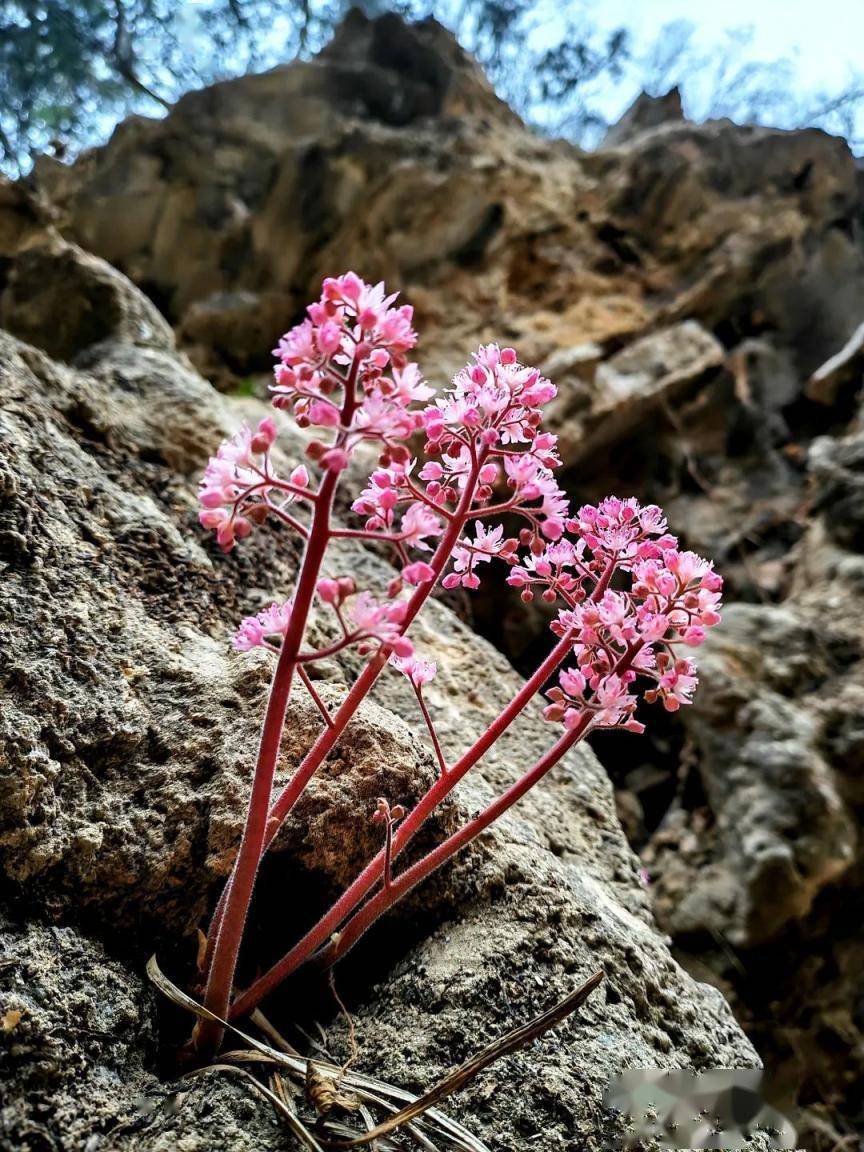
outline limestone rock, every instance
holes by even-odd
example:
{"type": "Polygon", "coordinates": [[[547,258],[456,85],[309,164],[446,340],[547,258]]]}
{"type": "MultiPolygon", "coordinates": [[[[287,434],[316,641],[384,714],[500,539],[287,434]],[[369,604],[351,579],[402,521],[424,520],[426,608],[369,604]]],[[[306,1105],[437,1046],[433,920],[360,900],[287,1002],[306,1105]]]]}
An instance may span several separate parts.
{"type": "MultiPolygon", "coordinates": [[[[555,402],[550,408],[551,421],[560,429],[560,449],[569,466],[574,466],[583,458],[624,439],[634,430],[650,423],[658,410],[671,403],[676,403],[687,390],[694,390],[724,364],[724,352],[720,342],[695,321],[686,321],[672,327],[659,330],[634,341],[616,354],[598,364],[589,387],[561,385],[555,402]]],[[[576,361],[580,367],[587,362],[584,352],[576,361]]]]}
{"type": "Polygon", "coordinates": [[[3,274],[0,280],[0,326],[24,340],[41,347],[55,358],[68,360],[86,348],[107,340],[170,350],[174,348],[174,332],[148,297],[106,262],[65,241],[54,229],[45,206],[21,189],[0,180],[0,253],[5,257],[3,274]]]}
{"type": "Polygon", "coordinates": [[[163,121],[128,120],[107,143],[68,165],[40,160],[36,178],[63,235],[115,264],[156,298],[197,363],[223,386],[265,368],[265,352],[302,310],[323,276],[353,264],[368,280],[383,277],[415,304],[422,329],[421,362],[438,379],[456,370],[474,342],[505,337],[529,360],[548,363],[582,345],[598,344],[606,360],[638,340],[694,320],[729,349],[760,333],[803,379],[845,344],[864,316],[864,264],[859,243],[860,177],[846,144],[815,130],[787,132],[715,122],[695,126],[673,115],[674,93],[661,102],[665,121],[589,156],[563,143],[538,139],[493,94],[478,69],[434,21],[409,27],[390,17],[369,21],[358,15],[318,58],[220,84],[183,98],[163,121]]]}
{"type": "Polygon", "coordinates": [[[639,95],[616,123],[609,128],[605,134],[602,143],[603,148],[620,147],[628,143],[643,133],[670,123],[681,123],[684,119],[680,90],[677,86],[660,96],[654,97],[643,91],[639,95]]]}
{"type": "Polygon", "coordinates": [[[72,928],[19,925],[0,914],[0,1066],[4,1087],[0,1116],[0,1144],[27,1152],[40,1148],[78,1149],[103,1146],[101,1135],[136,1114],[138,1102],[159,1084],[145,1068],[156,1052],[152,997],[134,974],[72,928]]]}
{"type": "MultiPolygon", "coordinates": [[[[246,661],[229,651],[228,632],[239,615],[290,584],[297,551],[279,532],[257,534],[227,559],[216,553],[195,523],[193,485],[202,460],[233,416],[211,387],[164,352],[116,344],[89,351],[86,369],[57,365],[42,353],[3,336],[2,586],[4,726],[0,748],[0,849],[8,883],[45,914],[86,927],[125,960],[107,971],[124,983],[120,1005],[109,982],[101,1005],[115,1077],[110,1115],[131,1124],[129,1096],[142,1088],[162,1102],[116,1136],[119,1147],[165,1149],[182,1138],[190,1148],[269,1147],[269,1116],[251,1123],[259,1143],[229,1142],[252,1111],[243,1092],[208,1084],[191,1085],[178,1113],[142,1074],[130,999],[147,953],[193,927],[231,865],[269,670],[265,659],[246,661]],[[213,1108],[225,1132],[213,1136],[213,1108]]],[[[578,1139],[598,1148],[617,1127],[599,1104],[605,1078],[622,1064],[753,1063],[755,1056],[718,993],[694,983],[675,964],[652,923],[631,852],[618,824],[607,776],[587,748],[580,748],[461,864],[437,880],[400,918],[438,934],[400,944],[397,916],[343,970],[382,982],[353,1005],[364,1065],[403,1084],[420,1086],[474,1045],[561,996],[599,963],[608,971],[607,989],[569,1031],[545,1043],[541,1060],[518,1066],[519,1108],[513,1112],[509,1088],[488,1098],[480,1084],[455,1107],[480,1134],[512,1131],[514,1142],[548,1129],[552,1148],[578,1139]],[[383,955],[374,940],[391,940],[383,955]]],[[[256,918],[276,915],[286,932],[301,889],[324,901],[375,847],[367,816],[378,793],[409,803],[435,768],[403,682],[392,675],[357,719],[290,823],[262,874],[256,918]]],[[[451,753],[484,728],[518,682],[505,661],[443,607],[434,603],[416,642],[441,661],[442,674],[430,696],[451,753]]],[[[549,728],[534,707],[428,829],[436,837],[481,805],[549,741],[549,728]]],[[[34,1103],[25,1073],[13,1060],[12,1132],[37,1118],[76,1152],[109,1123],[106,1103],[92,1120],[79,1115],[65,1079],[34,1103]],[[62,1103],[57,1120],[42,1116],[43,1103],[62,1103]]],[[[299,696],[288,718],[283,773],[312,739],[314,710],[299,696]]],[[[345,557],[354,572],[384,583],[389,572],[381,560],[355,549],[345,557]]],[[[324,669],[323,693],[339,694],[351,672],[352,662],[324,669]]],[[[67,935],[68,980],[80,981],[77,955],[91,947],[67,935]]],[[[265,939],[253,934],[247,964],[267,957],[265,939]]],[[[80,1067],[94,1076],[107,1056],[93,1051],[80,1067]]],[[[61,1028],[53,1042],[67,1052],[61,1028]]]]}
{"type": "Polygon", "coordinates": [[[0,300],[0,324],[22,339],[40,345],[56,359],[69,359],[73,352],[107,340],[127,342],[138,346],[171,349],[174,345],[173,331],[149,299],[107,263],[83,251],[75,245],[62,243],[31,248],[18,256],[0,300]]]}
{"type": "Polygon", "coordinates": [[[677,936],[709,931],[750,948],[775,936],[785,924],[808,914],[818,893],[852,868],[857,848],[856,819],[844,800],[838,779],[823,752],[821,720],[802,703],[801,696],[820,692],[840,669],[831,652],[839,641],[790,609],[739,604],[726,609],[722,635],[713,638],[701,661],[702,690],[685,722],[700,751],[700,771],[714,819],[712,865],[696,878],[670,854],[658,894],[671,932],[677,936]]]}

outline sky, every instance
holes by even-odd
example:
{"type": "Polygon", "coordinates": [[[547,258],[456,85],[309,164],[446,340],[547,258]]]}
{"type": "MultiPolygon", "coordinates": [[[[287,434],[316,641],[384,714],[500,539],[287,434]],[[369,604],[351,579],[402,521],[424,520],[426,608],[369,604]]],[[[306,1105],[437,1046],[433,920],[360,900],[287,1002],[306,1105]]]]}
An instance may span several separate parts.
{"type": "Polygon", "coordinates": [[[752,50],[755,57],[768,60],[787,55],[795,58],[803,83],[810,85],[831,84],[846,68],[864,65],[864,0],[719,0],[715,3],[704,0],[587,0],[585,7],[597,25],[613,28],[624,25],[645,42],[653,40],[665,24],[680,19],[692,21],[706,46],[721,39],[726,28],[752,26],[754,35],[752,50]]]}
{"type": "MultiPolygon", "coordinates": [[[[769,62],[786,56],[793,62],[802,90],[836,89],[857,70],[864,70],[864,0],[695,0],[584,0],[584,9],[593,23],[610,30],[620,26],[630,29],[634,42],[645,49],[656,41],[664,26],[676,20],[686,20],[695,25],[698,45],[708,50],[723,43],[727,29],[750,27],[753,39],[746,51],[747,58],[769,62]]],[[[621,98],[610,93],[612,105],[621,98]]]]}

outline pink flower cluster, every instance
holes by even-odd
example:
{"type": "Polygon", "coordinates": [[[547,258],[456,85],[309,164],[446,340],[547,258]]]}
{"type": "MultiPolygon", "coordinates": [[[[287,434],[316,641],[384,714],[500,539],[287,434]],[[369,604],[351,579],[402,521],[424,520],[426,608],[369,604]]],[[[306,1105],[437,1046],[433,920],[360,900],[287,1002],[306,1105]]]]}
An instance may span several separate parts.
{"type": "MultiPolygon", "coordinates": [[[[417,689],[428,679],[430,666],[414,657],[407,637],[408,602],[399,598],[403,587],[428,590],[440,579],[444,588],[479,588],[482,568],[495,558],[509,565],[508,581],[528,602],[538,593],[545,602],[563,604],[552,632],[573,637],[574,664],[563,671],[545,714],[572,727],[590,713],[591,726],[642,728],[634,716],[639,677],[653,681],[643,697],[673,710],[690,701],[696,682],[696,667],[679,649],[696,647],[719,618],[720,579],[700,557],[679,550],[659,507],[611,497],[572,513],[553,473],[559,462],[555,436],[542,431],[542,410],[557,391],[535,368],[520,364],[514,349],[483,345],[442,395],[425,405],[434,395],[407,354],[416,342],[410,307],[395,307],[395,297],[350,273],[324,282],[321,299],[308,308],[308,317],[279,342],[273,405],[292,410],[299,424],[331,432],[328,443],[313,441],[306,454],[324,473],[341,471],[359,443],[372,440],[380,446],[379,463],[351,507],[363,518],[364,528],[343,533],[390,544],[401,569],[380,600],[348,578],[318,580],[317,599],[336,614],[344,638],[327,655],[350,643],[366,654],[383,645],[417,689]],[[524,526],[517,536],[504,535],[503,515],[521,516],[524,526]],[[418,463],[409,446],[420,431],[425,437],[424,455],[418,463]],[[438,556],[439,541],[451,530],[447,555],[438,556]]],[[[320,493],[303,464],[282,481],[270,458],[278,429],[269,417],[253,432],[246,426],[222,445],[207,467],[201,486],[201,521],[226,551],[271,514],[306,535],[308,531],[289,505],[312,511],[320,493]]],[[[291,601],[244,619],[234,641],[236,649],[276,648],[290,618],[291,601]]]]}
{"type": "Polygon", "coordinates": [[[575,664],[562,670],[544,715],[569,727],[590,722],[591,728],[620,726],[638,733],[645,728],[634,716],[638,700],[635,685],[640,678],[653,682],[641,695],[649,703],[660,700],[670,712],[691,701],[697,682],[696,664],[679,649],[700,646],[709,628],[719,623],[722,581],[710,563],[692,552],[679,550],[658,508],[610,497],[598,506],[584,506],[566,525],[574,540],[566,537],[511,571],[507,581],[530,597],[539,586],[545,600],[565,602],[551,628],[555,636],[571,638],[575,664]],[[630,586],[613,590],[609,584],[616,574],[630,586]]]}
{"type": "Polygon", "coordinates": [[[287,506],[299,498],[308,498],[309,476],[306,466],[300,465],[292,470],[287,481],[281,480],[273,470],[269,458],[270,450],[277,437],[276,423],[269,417],[261,420],[254,434],[245,424],[229,439],[223,442],[215,456],[210,458],[200,485],[199,498],[201,508],[199,519],[202,526],[216,531],[217,541],[224,552],[230,551],[237,540],[242,540],[250,534],[254,524],[259,523],[270,513],[285,519],[287,506]]]}
{"type": "Polygon", "coordinates": [[[327,446],[314,441],[309,454],[326,468],[338,471],[345,467],[352,448],[363,440],[377,440],[394,450],[400,459],[408,456],[401,443],[420,427],[419,413],[410,406],[429,399],[434,392],[424,382],[417,365],[404,356],[416,344],[416,335],[411,326],[413,311],[409,306],[392,307],[397,295],[386,295],[383,283],[371,286],[350,272],[338,278],[325,280],[320,300],[307,308],[308,318],[284,336],[274,352],[279,359],[272,388],[275,407],[291,408],[299,426],[344,430],[341,444],[327,446]],[[345,404],[346,389],[358,388],[363,397],[345,404]]]}
{"type": "Polygon", "coordinates": [[[351,614],[354,627],[354,639],[361,641],[360,649],[361,655],[379,645],[368,642],[375,641],[388,647],[399,657],[410,657],[413,652],[413,646],[410,640],[401,633],[407,610],[407,602],[400,600],[392,600],[388,602],[379,602],[369,593],[364,591],[358,594],[351,608],[351,614]]]}
{"type": "Polygon", "coordinates": [[[274,602],[267,608],[254,615],[244,619],[233,638],[233,647],[240,652],[247,652],[256,647],[262,647],[278,651],[278,644],[274,644],[273,639],[284,635],[289,625],[294,602],[290,599],[280,603],[274,602]]]}
{"type": "MultiPolygon", "coordinates": [[[[515,512],[529,523],[522,533],[522,543],[560,538],[568,512],[568,503],[551,471],[560,464],[554,435],[539,431],[543,406],[556,395],[556,388],[535,369],[520,364],[513,349],[489,345],[480,348],[473,361],[457,374],[449,391],[419,414],[426,435],[425,460],[414,481],[412,474],[416,462],[399,459],[376,471],[352,508],[365,517],[367,531],[392,531],[402,543],[423,550],[460,505],[470,477],[477,482],[466,519],[515,512]],[[499,488],[505,495],[496,503],[499,488]]],[[[515,555],[520,540],[504,537],[503,527],[476,523],[473,536],[463,536],[453,552],[453,570],[443,579],[444,588],[480,586],[475,567],[497,557],[510,561],[515,555]]],[[[431,577],[426,568],[402,574],[412,584],[431,577]]]]}

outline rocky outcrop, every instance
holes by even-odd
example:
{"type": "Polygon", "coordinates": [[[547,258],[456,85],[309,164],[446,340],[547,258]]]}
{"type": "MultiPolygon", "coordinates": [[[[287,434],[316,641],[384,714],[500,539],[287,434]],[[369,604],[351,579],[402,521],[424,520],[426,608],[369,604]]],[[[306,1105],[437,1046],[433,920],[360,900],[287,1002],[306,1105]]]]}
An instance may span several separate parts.
{"type": "MultiPolygon", "coordinates": [[[[196,525],[194,485],[206,454],[255,401],[226,401],[168,351],[114,340],[86,347],[86,367],[70,367],[4,334],[0,338],[3,513],[0,522],[3,724],[0,740],[0,846],[7,891],[16,898],[8,946],[17,974],[3,990],[0,1013],[9,1032],[2,1125],[12,1147],[35,1148],[52,1142],[63,1149],[284,1147],[284,1137],[239,1088],[206,1081],[176,1090],[157,1082],[154,1045],[155,997],[145,995],[139,974],[153,947],[188,966],[195,945],[191,934],[231,864],[269,671],[266,658],[248,661],[229,651],[228,636],[239,615],[290,584],[297,560],[291,540],[262,532],[230,558],[220,556],[196,525]]],[[[580,749],[470,856],[428,888],[345,966],[364,1068],[405,1086],[421,1087],[483,1042],[557,999],[598,965],[606,971],[605,991],[571,1024],[520,1065],[518,1099],[480,1083],[453,1107],[500,1148],[519,1148],[541,1131],[548,1147],[602,1147],[620,1123],[602,1107],[602,1087],[622,1065],[752,1064],[756,1058],[717,991],[693,981],[674,963],[652,920],[637,863],[618,825],[607,775],[587,748],[580,749]]],[[[275,917],[276,933],[253,933],[247,963],[252,966],[353,874],[378,844],[368,815],[381,793],[409,804],[435,768],[408,694],[394,675],[363,710],[298,809],[260,879],[256,924],[275,917]]],[[[454,751],[483,730],[518,682],[503,658],[441,605],[433,604],[416,641],[443,666],[428,703],[442,719],[442,737],[454,751]]],[[[549,740],[548,726],[534,709],[441,814],[434,836],[480,805],[549,740]]],[[[290,712],[281,772],[286,773],[314,736],[314,710],[299,697],[290,712]]],[[[352,570],[382,584],[390,577],[384,562],[356,549],[345,559],[352,570]]],[[[340,695],[352,668],[335,662],[323,670],[322,694],[340,695]]],[[[348,1042],[334,1023],[330,1042],[339,1050],[348,1042]]]]}
{"type": "MultiPolygon", "coordinates": [[[[2,832],[8,868],[53,913],[82,897],[95,925],[106,902],[119,924],[144,916],[150,931],[192,923],[228,865],[243,785],[244,749],[264,687],[264,668],[240,675],[224,651],[224,622],[266,594],[255,574],[266,565],[280,587],[289,584],[294,558],[285,541],[214,566],[195,531],[188,484],[237,400],[224,407],[171,346],[151,300],[171,323],[184,354],[223,390],[254,390],[276,336],[295,318],[322,276],[349,266],[402,290],[416,307],[429,377],[444,379],[478,340],[504,339],[554,376],[567,488],[575,501],[619,490],[659,502],[686,543],[715,557],[731,594],[726,625],[706,653],[703,693],[687,717],[655,725],[653,742],[597,743],[629,830],[651,873],[654,908],[693,971],[720,984],[769,1061],[809,1108],[809,1147],[833,1147],[860,1113],[860,946],[847,925],[861,902],[862,690],[860,646],[862,451],[857,409],[864,310],[864,192],[860,168],[843,142],[822,133],[685,122],[675,96],[640,100],[594,155],[534,136],[501,102],[440,26],[355,17],[318,59],[190,93],[161,122],[134,118],[70,167],[42,159],[34,177],[42,199],[0,189],[0,323],[77,371],[19,344],[5,345],[20,401],[42,396],[35,425],[61,438],[63,468],[76,476],[74,496],[45,496],[39,450],[17,414],[7,486],[16,503],[0,532],[0,552],[22,571],[9,639],[30,652],[34,588],[54,606],[35,618],[44,635],[37,678],[18,660],[16,708],[38,698],[46,715],[64,700],[60,736],[44,736],[42,714],[20,716],[24,754],[5,786],[12,826],[2,832]],[[72,637],[84,638],[87,654],[60,679],[51,655],[72,637]],[[105,581],[116,592],[105,613],[83,610],[70,589],[81,586],[88,604],[105,581]],[[64,542],[80,537],[87,546],[77,567],[64,542]],[[64,307],[63,283],[79,283],[75,307],[64,307]],[[135,886],[161,903],[137,907],[135,886]]],[[[619,973],[620,923],[639,937],[630,902],[639,901],[594,760],[582,757],[577,774],[539,794],[491,846],[478,873],[463,868],[427,898],[445,927],[403,955],[379,993],[365,989],[358,1027],[371,1058],[392,1063],[401,1011],[422,1041],[423,1079],[463,1027],[459,999],[477,1033],[489,1036],[501,968],[514,968],[516,988],[534,989],[537,963],[578,970],[586,953],[567,959],[561,939],[575,937],[619,973]],[[477,900],[454,926],[447,908],[456,887],[477,900]],[[483,917],[489,891],[507,912],[500,931],[483,917]]],[[[386,746],[420,777],[429,767],[405,702],[388,691],[366,747],[356,734],[340,765],[352,798],[380,787],[372,765],[386,746]]],[[[506,670],[493,654],[488,689],[464,696],[476,639],[442,610],[427,641],[465,669],[437,703],[454,728],[479,726],[506,670]]],[[[490,593],[457,607],[521,667],[543,643],[542,612],[490,593]]],[[[279,864],[332,885],[341,862],[319,860],[321,804],[349,794],[328,779],[305,824],[288,830],[279,864]]],[[[590,1126],[551,1049],[539,1095],[563,1092],[569,1115],[590,1126]]],[[[586,1066],[606,1069],[600,1037],[589,1025],[586,1066]]],[[[693,1022],[673,1026],[671,1062],[694,1037],[693,1022]]],[[[621,1022],[643,1041],[660,1018],[634,1023],[627,997],[621,1022]]],[[[342,835],[363,840],[349,803],[339,810],[342,835]]],[[[501,1115],[475,1095],[470,1106],[494,1128],[501,1115]]],[[[519,1148],[533,1122],[524,1116],[506,1138],[519,1148]]],[[[652,1033],[650,1062],[667,1042],[652,1033]]],[[[519,1096],[533,1111],[535,1088],[519,1096]]]]}
{"type": "Polygon", "coordinates": [[[45,204],[20,187],[0,181],[0,326],[7,331],[46,350],[51,356],[67,360],[106,340],[166,350],[174,349],[174,332],[154,304],[111,265],[63,239],[51,223],[52,215],[45,204]]]}

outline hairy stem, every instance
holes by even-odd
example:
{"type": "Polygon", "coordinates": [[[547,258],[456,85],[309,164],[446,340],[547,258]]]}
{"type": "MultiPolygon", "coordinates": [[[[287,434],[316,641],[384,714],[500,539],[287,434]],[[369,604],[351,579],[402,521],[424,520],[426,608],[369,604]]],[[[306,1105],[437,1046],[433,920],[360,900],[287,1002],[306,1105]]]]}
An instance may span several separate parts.
{"type": "Polygon", "coordinates": [[[576,726],[563,734],[555,744],[518,780],[483,811],[396,878],[390,878],[390,882],[358,911],[337,934],[321,958],[328,967],[341,959],[367,930],[394,905],[431,874],[448,861],[498,819],[555,766],[570,748],[583,737],[592,719],[592,712],[585,711],[576,726]]]}
{"type": "MultiPolygon", "coordinates": [[[[518,716],[569,653],[573,638],[569,635],[559,642],[547,658],[485,732],[460,759],[451,766],[445,776],[440,776],[394,832],[391,851],[393,860],[401,853],[425,821],[452,790],[458,782],[481,758],[518,716]]],[[[379,882],[384,868],[384,852],[383,848],[324,916],[293,949],[238,998],[231,1011],[232,1018],[246,1013],[322,946],[379,882]]]]}
{"type": "MultiPolygon", "coordinates": [[[[573,637],[569,632],[559,642],[484,733],[448,771],[446,776],[441,776],[407,815],[393,836],[391,853],[393,860],[402,852],[419,828],[461,779],[482,757],[519,715],[566,658],[571,649],[573,637]]],[[[318,923],[278,962],[239,996],[231,1011],[232,1018],[244,1015],[328,941],[330,937],[376,886],[383,872],[385,853],[381,850],[318,923]]],[[[613,556],[593,591],[591,599],[597,602],[605,592],[615,568],[613,556]]],[[[369,664],[341,708],[346,707],[355,691],[361,689],[357,705],[369,689],[360,687],[373,664],[369,664]]],[[[310,755],[334,731],[330,728],[320,736],[310,755]]],[[[342,708],[334,715],[334,727],[338,722],[342,708]]],[[[369,682],[370,688],[378,673],[369,682]]]]}

